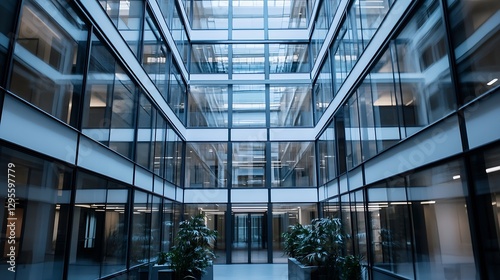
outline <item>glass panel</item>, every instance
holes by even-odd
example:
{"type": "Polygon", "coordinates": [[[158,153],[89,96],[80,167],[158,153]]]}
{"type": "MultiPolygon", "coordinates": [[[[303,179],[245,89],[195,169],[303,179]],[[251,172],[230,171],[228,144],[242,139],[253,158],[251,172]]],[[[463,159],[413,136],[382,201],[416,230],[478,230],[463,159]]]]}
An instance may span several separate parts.
{"type": "Polygon", "coordinates": [[[412,226],[410,222],[410,207],[411,203],[407,202],[405,184],[403,179],[397,179],[387,182],[390,184],[382,184],[371,186],[368,190],[368,210],[370,221],[370,229],[372,237],[372,243],[371,248],[373,255],[374,266],[378,268],[388,270],[414,280],[412,249],[412,226]]]}
{"type": "Polygon", "coordinates": [[[167,58],[170,58],[168,48],[165,43],[156,24],[153,19],[154,18],[149,9],[145,18],[144,27],[142,55],[142,63],[144,68],[161,93],[164,97],[167,95],[166,76],[167,62],[167,58]]]}
{"type": "Polygon", "coordinates": [[[144,10],[144,0],[99,0],[99,2],[110,18],[127,42],[129,46],[136,56],[139,56],[138,50],[139,48],[139,40],[142,27],[142,23],[144,10]]]}
{"type": "Polygon", "coordinates": [[[156,120],[156,131],[154,141],[154,151],[153,170],[155,174],[165,178],[164,172],[165,170],[166,137],[166,127],[167,123],[166,119],[165,119],[158,110],[156,120]]]}
{"type": "Polygon", "coordinates": [[[167,132],[166,155],[166,163],[165,165],[166,169],[165,173],[166,175],[166,179],[172,183],[180,187],[181,175],[183,142],[177,134],[170,125],[167,125],[167,132]]]}
{"type": "MultiPolygon", "coordinates": [[[[102,178],[81,172],[78,174],[74,210],[74,219],[72,228],[74,236],[71,241],[71,253],[72,257],[69,264],[68,274],[69,278],[77,277],[83,274],[88,278],[98,278],[100,274],[100,267],[102,262],[104,262],[103,254],[106,252],[104,244],[104,234],[107,214],[106,210],[107,186],[107,181],[102,178]]],[[[121,209],[125,214],[125,207],[121,209]]]]}
{"type": "Polygon", "coordinates": [[[72,184],[72,170],[53,161],[47,161],[4,147],[0,147],[0,164],[3,170],[0,174],[0,180],[2,186],[0,190],[0,218],[1,237],[0,248],[2,253],[0,266],[2,279],[63,279],[64,258],[67,244],[67,238],[72,184]],[[15,260],[10,263],[13,255],[15,260]]]}
{"type": "Polygon", "coordinates": [[[472,279],[476,278],[476,272],[471,240],[469,222],[465,198],[467,194],[462,182],[464,166],[459,162],[455,161],[429,169],[417,172],[408,176],[409,189],[408,196],[411,204],[415,235],[416,274],[418,279],[432,278],[445,279],[451,276],[466,279],[472,279]]]}
{"type": "Polygon", "coordinates": [[[233,50],[232,61],[233,73],[264,73],[265,56],[264,55],[264,44],[232,44],[233,50]]]}
{"type": "Polygon", "coordinates": [[[375,124],[372,95],[371,88],[371,80],[370,75],[367,75],[362,83],[359,87],[357,91],[358,97],[359,113],[360,123],[360,134],[362,150],[362,162],[374,156],[377,152],[376,146],[375,131],[375,124]]]}
{"type": "Polygon", "coordinates": [[[147,263],[149,262],[150,252],[151,228],[151,201],[150,203],[151,196],[144,192],[136,190],[134,192],[134,197],[132,221],[132,230],[130,254],[130,266],[147,263]]]}
{"type": "Polygon", "coordinates": [[[345,128],[346,150],[346,156],[347,168],[350,169],[360,164],[361,160],[361,153],[359,121],[359,114],[357,98],[356,94],[351,96],[344,106],[344,124],[345,128]]]}
{"type": "Polygon", "coordinates": [[[74,125],[77,117],[78,102],[81,92],[83,76],[84,58],[86,51],[86,44],[88,33],[87,26],[69,5],[63,1],[34,0],[26,1],[22,9],[22,15],[14,52],[14,65],[10,85],[10,90],[25,100],[66,123],[74,125]],[[50,10],[52,14],[45,12],[50,10]]]}
{"type": "Polygon", "coordinates": [[[188,104],[189,104],[188,111],[188,125],[191,127],[228,127],[228,86],[206,86],[190,85],[188,95],[189,99],[188,104]]]}
{"type": "Polygon", "coordinates": [[[500,271],[498,270],[500,257],[500,148],[496,147],[474,155],[472,163],[474,180],[476,188],[476,193],[477,217],[480,218],[475,221],[479,232],[478,240],[481,245],[481,253],[486,264],[487,274],[483,278],[492,280],[500,278],[500,271]]]}
{"type": "Polygon", "coordinates": [[[316,123],[317,123],[327,108],[334,97],[330,59],[329,54],[321,67],[320,73],[313,86],[313,88],[315,99],[315,119],[316,123]]]}
{"type": "Polygon", "coordinates": [[[147,98],[144,93],[140,95],[138,118],[138,127],[136,147],[136,157],[135,161],[139,164],[146,168],[151,170],[153,167],[153,161],[154,153],[152,140],[154,139],[155,135],[154,124],[156,116],[156,109],[152,107],[151,101],[147,98]]]}
{"type": "MultiPolygon", "coordinates": [[[[344,232],[347,236],[353,236],[353,234],[352,215],[350,205],[350,198],[349,194],[346,194],[341,196],[341,219],[344,232]]],[[[345,244],[346,250],[346,254],[354,254],[353,242],[349,238],[345,244]]]]}
{"type": "Polygon", "coordinates": [[[184,183],[186,188],[194,188],[198,187],[209,188],[227,188],[227,143],[187,143],[186,152],[187,156],[186,157],[185,182],[184,183]]]}
{"type": "Polygon", "coordinates": [[[335,137],[334,122],[331,122],[319,138],[317,143],[318,147],[319,177],[319,185],[327,184],[326,183],[335,178],[337,174],[336,169],[336,144],[335,137]]]}
{"type": "Polygon", "coordinates": [[[87,81],[87,92],[85,96],[82,129],[83,133],[95,140],[100,142],[128,158],[132,159],[132,146],[134,141],[135,127],[135,104],[136,86],[120,66],[115,62],[114,58],[106,48],[101,44],[97,38],[93,36],[93,43],[88,76],[87,81]]]}
{"type": "Polygon", "coordinates": [[[253,142],[243,142],[241,143],[233,143],[232,173],[232,183],[234,188],[247,187],[265,187],[265,167],[266,163],[265,148],[265,143],[253,142]]]}
{"type": "Polygon", "coordinates": [[[264,29],[264,0],[232,0],[233,10],[233,29],[264,29]]]}
{"type": "MultiPolygon", "coordinates": [[[[176,46],[178,50],[185,65],[187,65],[188,58],[189,54],[189,43],[187,33],[184,24],[184,22],[181,17],[176,8],[172,5],[173,14],[172,19],[172,24],[170,30],[176,46]]],[[[177,1],[174,2],[177,3],[177,1]]]]}
{"type": "Polygon", "coordinates": [[[0,66],[0,85],[4,85],[3,79],[6,68],[6,56],[10,41],[9,35],[14,33],[14,30],[13,30],[16,17],[16,8],[18,1],[14,0],[5,0],[0,3],[0,66]]]}
{"type": "Polygon", "coordinates": [[[152,202],[151,209],[146,211],[146,214],[149,214],[151,217],[151,226],[150,249],[150,253],[149,258],[150,262],[155,262],[157,259],[160,251],[161,241],[161,222],[162,224],[161,218],[161,214],[160,210],[162,206],[161,203],[162,199],[156,196],[152,196],[152,202]]]}
{"type": "Polygon", "coordinates": [[[500,24],[498,13],[500,9],[500,1],[482,0],[448,0],[451,26],[452,30],[451,34],[456,58],[458,65],[458,74],[459,78],[462,103],[466,103],[478,96],[494,88],[498,88],[500,84],[500,57],[498,54],[497,47],[500,43],[500,32],[497,28],[500,24]]]}
{"type": "Polygon", "coordinates": [[[237,127],[252,126],[261,127],[266,126],[266,94],[265,86],[261,85],[234,85],[233,87],[232,122],[233,126],[237,127]]]}
{"type": "Polygon", "coordinates": [[[380,152],[396,144],[401,138],[399,117],[397,107],[398,103],[394,88],[394,80],[390,53],[390,49],[387,49],[379,60],[372,69],[370,74],[371,84],[371,89],[375,129],[377,145],[377,151],[380,152]]]}
{"type": "Polygon", "coordinates": [[[311,52],[313,57],[312,62],[315,63],[317,58],[318,58],[319,52],[323,44],[325,38],[328,32],[328,22],[329,24],[327,13],[326,5],[326,1],[320,1],[320,5],[314,25],[314,29],[313,33],[311,37],[311,52]]]}
{"type": "Polygon", "coordinates": [[[191,54],[191,61],[190,74],[204,74],[215,73],[219,74],[223,73],[228,74],[228,52],[229,52],[227,44],[193,44],[191,54]]]}
{"type": "Polygon", "coordinates": [[[269,44],[269,59],[270,73],[306,73],[310,72],[310,67],[308,51],[308,46],[305,44],[269,44]]]}
{"type": "Polygon", "coordinates": [[[287,0],[283,1],[268,1],[268,29],[288,29],[303,28],[307,28],[307,24],[306,9],[307,0],[287,0]]]}
{"type": "Polygon", "coordinates": [[[191,23],[192,29],[228,29],[228,22],[229,14],[228,10],[229,2],[228,0],[193,0],[193,17],[191,23]]]}
{"type": "Polygon", "coordinates": [[[249,229],[250,222],[248,213],[239,213],[237,214],[233,214],[233,222],[234,226],[233,230],[232,247],[232,263],[249,263],[249,229]]]}
{"type": "MultiPolygon", "coordinates": [[[[156,0],[163,15],[163,19],[164,19],[168,27],[171,27],[173,15],[173,11],[175,10],[175,2],[171,0],[156,0]]],[[[192,0],[188,0],[189,2],[192,0]]],[[[203,1],[205,0],[200,0],[203,1]]]]}
{"type": "Polygon", "coordinates": [[[271,145],[271,187],[311,187],[316,186],[316,171],[314,142],[273,142],[271,145]]]}
{"type": "Polygon", "coordinates": [[[396,49],[398,74],[395,79],[401,82],[395,85],[401,92],[403,117],[407,136],[411,135],[421,128],[439,119],[453,110],[457,100],[451,86],[450,68],[445,40],[446,34],[441,16],[442,12],[438,4],[428,0],[406,27],[398,36],[395,41],[396,49]]]}
{"type": "Polygon", "coordinates": [[[366,211],[364,204],[364,195],[362,190],[351,193],[351,210],[353,214],[352,218],[353,218],[354,231],[353,240],[355,248],[355,255],[362,257],[362,261],[365,265],[367,262],[368,251],[366,223],[365,219],[366,211]]]}
{"type": "Polygon", "coordinates": [[[175,220],[174,205],[172,201],[164,199],[163,205],[162,228],[161,251],[166,252],[170,250],[171,246],[173,246],[174,226],[176,222],[175,220]]]}
{"type": "Polygon", "coordinates": [[[358,6],[359,4],[358,19],[360,21],[362,28],[358,28],[358,32],[362,32],[363,45],[366,46],[380,26],[382,22],[389,10],[390,6],[390,0],[379,0],[375,1],[365,0],[361,0],[357,1],[358,6]]]}
{"type": "Polygon", "coordinates": [[[187,88],[179,69],[175,63],[171,68],[169,88],[169,92],[167,101],[169,105],[181,121],[185,125],[185,108],[186,104],[187,88]]]}
{"type": "Polygon", "coordinates": [[[287,263],[288,258],[284,252],[283,249],[284,244],[283,233],[287,232],[289,227],[297,224],[310,225],[312,220],[318,217],[317,208],[315,204],[273,204],[272,236],[273,252],[273,263],[287,263]]]}
{"type": "Polygon", "coordinates": [[[222,264],[226,263],[226,230],[227,222],[225,218],[226,217],[227,205],[223,204],[185,204],[185,216],[194,216],[198,214],[201,214],[205,216],[205,222],[208,228],[217,231],[217,236],[216,240],[214,244],[214,249],[216,256],[214,263],[222,264]]]}
{"type": "Polygon", "coordinates": [[[297,85],[295,86],[292,85],[288,86],[270,86],[270,117],[271,127],[309,127],[313,125],[312,112],[312,104],[311,89],[309,85],[297,85]]]}
{"type": "Polygon", "coordinates": [[[328,200],[328,202],[326,202],[323,210],[324,214],[324,217],[331,218],[340,218],[340,208],[339,197],[335,197],[335,198],[328,200]]]}

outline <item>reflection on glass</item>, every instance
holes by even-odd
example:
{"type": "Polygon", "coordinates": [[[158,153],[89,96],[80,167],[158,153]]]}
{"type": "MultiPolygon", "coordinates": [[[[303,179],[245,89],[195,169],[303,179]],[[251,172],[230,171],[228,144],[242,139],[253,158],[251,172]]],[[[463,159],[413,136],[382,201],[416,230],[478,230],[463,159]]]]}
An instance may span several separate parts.
{"type": "Polygon", "coordinates": [[[328,32],[328,23],[329,23],[327,14],[326,1],[320,1],[320,5],[314,25],[314,29],[313,33],[311,37],[311,46],[312,62],[315,63],[317,58],[318,58],[319,52],[323,44],[325,38],[328,32]]]}
{"type": "Polygon", "coordinates": [[[370,219],[372,242],[371,249],[373,253],[373,259],[375,267],[391,271],[400,275],[413,279],[414,278],[412,249],[412,241],[409,205],[411,205],[407,200],[404,180],[400,179],[396,179],[384,183],[371,186],[368,190],[368,211],[370,219]]]}
{"type": "Polygon", "coordinates": [[[273,142],[271,145],[271,187],[311,187],[316,186],[316,178],[315,151],[313,142],[273,142]]]}
{"type": "Polygon", "coordinates": [[[232,0],[233,10],[233,29],[264,29],[264,0],[232,0]]]}
{"type": "Polygon", "coordinates": [[[293,226],[297,224],[310,225],[312,220],[318,217],[317,209],[315,204],[278,204],[274,203],[272,207],[272,224],[273,232],[272,230],[273,258],[273,263],[287,263],[288,258],[284,252],[283,247],[284,242],[283,233],[287,232],[290,226],[293,226]]]}
{"type": "Polygon", "coordinates": [[[195,188],[199,187],[208,188],[225,188],[227,183],[227,143],[195,143],[187,142],[186,151],[185,187],[195,188]]]}
{"type": "Polygon", "coordinates": [[[190,74],[202,74],[217,73],[219,74],[224,73],[228,73],[228,44],[193,44],[191,54],[191,61],[190,74]]]}
{"type": "Polygon", "coordinates": [[[265,169],[266,162],[265,149],[265,143],[255,142],[244,142],[238,143],[234,142],[233,145],[232,170],[232,184],[234,188],[249,187],[264,187],[266,178],[265,169]]]}
{"type": "Polygon", "coordinates": [[[186,84],[183,79],[177,64],[173,64],[170,70],[171,72],[169,76],[169,91],[168,95],[167,102],[173,111],[181,121],[184,125],[186,121],[185,116],[186,118],[185,110],[187,95],[187,88],[186,84]]]}
{"type": "Polygon", "coordinates": [[[110,18],[127,42],[132,51],[138,56],[140,37],[142,25],[141,23],[143,18],[144,8],[144,1],[140,0],[99,0],[99,2],[110,18]]]}
{"type": "Polygon", "coordinates": [[[135,189],[134,193],[134,197],[132,221],[131,244],[129,260],[131,266],[147,263],[149,262],[150,254],[151,225],[151,195],[135,189]]]}
{"type": "MultiPolygon", "coordinates": [[[[180,54],[183,61],[184,65],[188,65],[187,64],[189,53],[189,43],[187,34],[186,29],[184,25],[184,21],[181,18],[181,16],[176,8],[172,2],[172,8],[173,12],[172,17],[172,23],[169,30],[170,30],[176,46],[180,54]]],[[[177,3],[177,1],[174,2],[177,3]]]]}
{"type": "Polygon", "coordinates": [[[88,33],[87,26],[71,7],[62,1],[32,0],[25,2],[22,8],[20,23],[14,53],[14,65],[10,83],[10,90],[20,97],[55,117],[68,124],[76,125],[77,107],[72,105],[77,103],[81,92],[86,44],[88,33]],[[61,9],[58,5],[64,5],[65,9],[61,9]],[[52,14],[46,13],[51,10],[52,14]]]}
{"type": "Polygon", "coordinates": [[[500,32],[497,27],[500,25],[500,18],[498,14],[500,7],[500,1],[480,0],[448,0],[451,26],[452,30],[451,35],[458,67],[458,73],[460,85],[461,102],[466,103],[478,96],[500,86],[500,58],[498,54],[497,47],[500,43],[500,32]]]}
{"type": "Polygon", "coordinates": [[[177,134],[173,128],[169,125],[167,125],[167,135],[165,165],[166,169],[165,174],[168,181],[180,187],[181,178],[182,156],[183,142],[181,138],[177,134]]]}
{"type": "Polygon", "coordinates": [[[228,127],[228,86],[206,86],[192,85],[189,87],[188,98],[189,96],[188,105],[189,103],[188,112],[188,126],[195,127],[228,127]]]}
{"type": "Polygon", "coordinates": [[[158,28],[153,19],[154,18],[150,11],[148,10],[145,18],[144,25],[142,56],[142,63],[144,68],[163,96],[167,95],[166,81],[167,57],[169,57],[168,49],[160,33],[158,28]]]}
{"type": "Polygon", "coordinates": [[[268,9],[268,29],[290,29],[307,28],[306,0],[288,0],[284,1],[267,1],[268,9]]]}
{"type": "Polygon", "coordinates": [[[334,94],[332,86],[332,76],[330,60],[330,56],[328,54],[322,66],[319,74],[316,80],[313,85],[313,90],[315,98],[315,121],[316,124],[326,110],[330,103],[334,99],[334,94]]]}
{"type": "Polygon", "coordinates": [[[480,254],[483,254],[487,269],[487,277],[484,279],[496,279],[500,277],[500,272],[498,269],[498,261],[500,258],[500,169],[500,148],[496,147],[473,155],[473,160],[472,162],[474,181],[476,188],[476,193],[477,217],[480,218],[475,221],[479,232],[478,240],[482,249],[480,254]]]}
{"type": "Polygon", "coordinates": [[[336,169],[336,144],[335,137],[334,122],[331,122],[325,130],[320,136],[317,142],[318,148],[319,175],[319,184],[320,186],[325,184],[336,177],[337,174],[336,169]]]}
{"type": "Polygon", "coordinates": [[[344,106],[344,116],[345,138],[345,144],[347,168],[350,169],[358,165],[361,161],[361,147],[360,136],[359,121],[358,102],[356,94],[353,94],[344,106]]]}
{"type": "Polygon", "coordinates": [[[233,52],[232,61],[233,73],[264,73],[265,56],[264,55],[264,44],[232,44],[233,52]]]}
{"type": "Polygon", "coordinates": [[[270,122],[272,127],[290,127],[311,126],[313,125],[312,112],[311,88],[307,85],[299,85],[295,86],[270,86],[270,122]]]}
{"type": "Polygon", "coordinates": [[[132,158],[132,147],[134,139],[135,123],[135,105],[136,85],[118,64],[108,50],[100,42],[94,35],[88,76],[87,81],[87,91],[85,96],[82,126],[83,133],[95,140],[100,142],[128,158],[132,158]]]}
{"type": "Polygon", "coordinates": [[[269,44],[269,61],[270,73],[303,73],[310,72],[310,66],[308,52],[308,46],[305,44],[269,44]]]}
{"type": "Polygon", "coordinates": [[[266,126],[266,94],[265,86],[261,85],[234,85],[233,88],[232,121],[233,126],[243,127],[244,126],[266,126]]]}
{"type": "Polygon", "coordinates": [[[141,165],[147,169],[153,169],[153,164],[154,159],[153,157],[154,153],[153,144],[152,142],[155,136],[154,124],[156,115],[157,114],[156,109],[152,105],[146,94],[142,93],[140,96],[139,104],[138,119],[138,129],[136,145],[136,156],[135,160],[137,164],[141,165]]]}
{"type": "Polygon", "coordinates": [[[4,170],[0,175],[1,184],[0,191],[0,212],[1,244],[2,252],[0,270],[1,279],[25,279],[34,275],[39,279],[63,279],[64,259],[67,243],[71,191],[73,184],[72,180],[73,174],[72,170],[52,160],[44,160],[4,147],[0,146],[0,164],[4,170]],[[12,259],[8,254],[15,256],[15,268],[8,264],[12,259]],[[15,196],[15,205],[13,206],[11,201],[13,192],[15,196]],[[16,272],[8,271],[13,268],[16,272]]]}
{"type": "Polygon", "coordinates": [[[225,247],[226,239],[226,225],[227,223],[225,217],[227,209],[227,205],[223,204],[185,204],[185,210],[184,212],[186,217],[194,216],[200,214],[205,215],[205,220],[206,226],[211,229],[217,231],[217,237],[214,244],[214,250],[217,257],[215,258],[214,263],[222,264],[226,263],[226,245],[225,247]]]}
{"type": "Polygon", "coordinates": [[[466,279],[474,279],[476,275],[476,267],[472,249],[469,222],[465,198],[467,194],[463,185],[461,173],[464,168],[461,162],[455,161],[446,164],[414,173],[407,177],[409,186],[408,193],[408,198],[411,204],[415,234],[416,275],[417,279],[428,278],[445,279],[451,276],[466,279]]]}
{"type": "Polygon", "coordinates": [[[224,30],[228,28],[228,14],[229,0],[193,0],[193,17],[191,21],[192,29],[222,29],[224,30]]]}

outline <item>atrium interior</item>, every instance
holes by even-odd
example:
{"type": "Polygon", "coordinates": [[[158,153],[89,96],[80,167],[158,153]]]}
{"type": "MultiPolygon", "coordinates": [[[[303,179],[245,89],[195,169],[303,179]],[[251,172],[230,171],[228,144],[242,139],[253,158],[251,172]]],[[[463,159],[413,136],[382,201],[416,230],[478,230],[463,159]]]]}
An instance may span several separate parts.
{"type": "Polygon", "coordinates": [[[500,125],[496,122],[500,117],[500,0],[1,0],[0,11],[0,197],[5,206],[0,208],[0,279],[140,279],[160,253],[171,249],[179,222],[197,214],[204,214],[208,227],[217,231],[215,264],[283,264],[288,261],[283,249],[283,233],[296,223],[307,224],[319,217],[339,217],[349,237],[345,253],[363,256],[364,279],[500,279],[500,125]],[[15,272],[9,270],[14,257],[15,272]]]}

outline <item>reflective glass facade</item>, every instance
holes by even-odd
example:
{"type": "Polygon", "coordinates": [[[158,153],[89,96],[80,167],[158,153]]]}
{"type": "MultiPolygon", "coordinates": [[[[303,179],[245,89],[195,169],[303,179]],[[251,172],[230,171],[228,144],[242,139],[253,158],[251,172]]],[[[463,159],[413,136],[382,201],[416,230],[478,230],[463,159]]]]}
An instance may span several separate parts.
{"type": "Polygon", "coordinates": [[[349,236],[346,252],[363,256],[364,279],[497,279],[500,255],[499,198],[500,134],[496,120],[500,117],[500,59],[497,49],[500,4],[489,0],[382,0],[289,0],[229,1],[197,0],[103,1],[24,0],[0,3],[0,162],[3,170],[0,174],[0,221],[1,279],[142,279],[159,255],[171,249],[179,221],[196,214],[204,214],[209,227],[218,231],[215,263],[285,263],[282,234],[294,223],[308,224],[314,217],[340,217],[349,236]],[[11,256],[15,255],[16,273],[9,271],[11,256]],[[8,227],[14,216],[16,229],[8,227]]]}

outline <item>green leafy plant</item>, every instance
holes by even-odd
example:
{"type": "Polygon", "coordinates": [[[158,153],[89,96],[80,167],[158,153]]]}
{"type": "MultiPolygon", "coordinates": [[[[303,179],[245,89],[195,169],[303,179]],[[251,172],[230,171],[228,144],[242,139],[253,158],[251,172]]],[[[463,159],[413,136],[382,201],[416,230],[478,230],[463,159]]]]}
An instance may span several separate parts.
{"type": "Polygon", "coordinates": [[[360,269],[361,269],[360,257],[350,256],[343,256],[348,235],[344,234],[343,231],[341,220],[337,218],[323,218],[311,220],[311,225],[303,226],[299,224],[289,227],[289,231],[283,234],[284,240],[284,251],[289,257],[294,258],[304,265],[309,266],[318,266],[317,273],[328,279],[356,280],[360,279],[361,275],[360,269]]]}
{"type": "Polygon", "coordinates": [[[211,262],[215,257],[213,250],[213,245],[217,235],[217,232],[208,228],[205,224],[205,217],[202,215],[198,215],[187,220],[181,222],[179,226],[179,230],[175,239],[175,244],[167,254],[175,273],[177,279],[199,279],[205,273],[205,269],[211,264],[211,262]]]}
{"type": "Polygon", "coordinates": [[[159,252],[157,260],[157,264],[159,265],[163,265],[167,263],[168,261],[168,253],[164,252],[159,252]]]}

